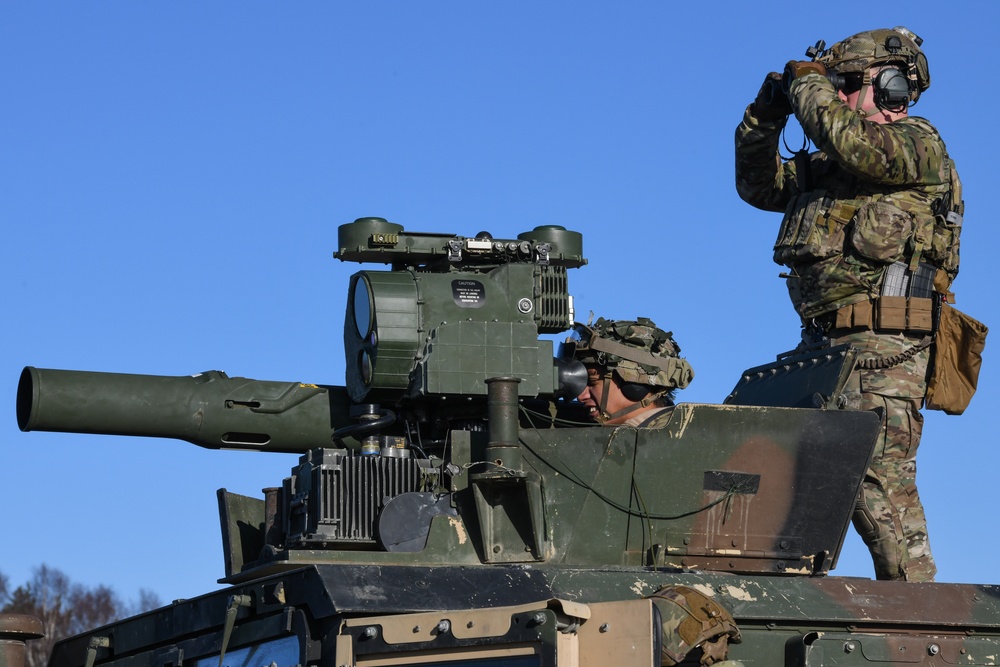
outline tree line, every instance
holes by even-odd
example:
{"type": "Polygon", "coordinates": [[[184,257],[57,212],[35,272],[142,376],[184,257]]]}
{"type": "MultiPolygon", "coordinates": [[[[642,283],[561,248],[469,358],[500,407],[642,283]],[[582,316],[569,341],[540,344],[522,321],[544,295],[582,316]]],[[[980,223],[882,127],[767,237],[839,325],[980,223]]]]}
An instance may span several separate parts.
{"type": "Polygon", "coordinates": [[[110,587],[103,585],[89,587],[73,582],[61,571],[43,564],[35,568],[31,577],[26,583],[12,588],[8,577],[0,571],[0,613],[28,614],[37,617],[42,623],[45,637],[28,642],[26,649],[26,667],[45,667],[55,643],[60,640],[135,614],[162,606],[160,599],[152,591],[140,589],[138,600],[126,603],[110,587]]]}

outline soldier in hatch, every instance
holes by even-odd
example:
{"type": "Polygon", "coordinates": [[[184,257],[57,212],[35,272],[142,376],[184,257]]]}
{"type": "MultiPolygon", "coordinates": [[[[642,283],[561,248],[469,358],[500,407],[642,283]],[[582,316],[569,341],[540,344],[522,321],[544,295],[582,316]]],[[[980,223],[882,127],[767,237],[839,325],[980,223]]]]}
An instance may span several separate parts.
{"type": "Polygon", "coordinates": [[[924,512],[917,493],[915,458],[922,425],[921,409],[926,389],[933,307],[950,296],[949,288],[959,269],[958,249],[963,209],[960,180],[938,131],[925,119],[908,116],[908,109],[930,85],[928,63],[920,48],[922,40],[904,27],[861,32],[825,50],[822,42],[806,53],[814,59],[788,62],[783,75],[769,73],[755,101],[747,109],[736,133],[736,184],[740,197],[757,208],[784,213],[774,251],[774,261],[789,268],[784,274],[791,299],[803,323],[803,343],[850,343],[861,350],[852,386],[862,409],[884,408],[886,417],[853,522],[872,553],[877,578],[932,582],[936,569],[928,542],[924,512]],[[818,150],[810,153],[803,149],[784,163],[779,153],[779,137],[791,113],[818,150]]]}
{"type": "Polygon", "coordinates": [[[639,318],[635,321],[613,321],[600,318],[592,327],[578,323],[574,327],[574,336],[565,343],[559,356],[575,358],[583,363],[588,372],[588,385],[577,399],[589,408],[591,419],[608,426],[661,427],[668,421],[673,404],[674,390],[688,386],[694,374],[690,364],[679,356],[680,350],[671,333],[663,331],[647,318],[639,318]]]}

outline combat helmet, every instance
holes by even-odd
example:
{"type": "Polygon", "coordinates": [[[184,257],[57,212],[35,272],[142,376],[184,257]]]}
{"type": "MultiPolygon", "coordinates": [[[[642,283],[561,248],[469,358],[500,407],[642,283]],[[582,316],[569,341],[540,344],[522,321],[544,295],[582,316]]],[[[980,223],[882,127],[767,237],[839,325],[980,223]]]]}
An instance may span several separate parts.
{"type": "Polygon", "coordinates": [[[692,367],[686,360],[679,357],[680,347],[673,338],[672,333],[660,329],[650,319],[641,317],[636,320],[608,320],[600,317],[592,326],[579,323],[574,324],[572,335],[560,350],[560,356],[574,358],[585,364],[599,365],[613,371],[624,382],[670,390],[687,387],[694,375],[692,367]]]}
{"type": "Polygon", "coordinates": [[[559,356],[565,359],[574,359],[585,365],[594,365],[603,368],[603,381],[605,385],[597,419],[602,422],[615,419],[655,403],[672,405],[673,390],[687,387],[694,375],[691,365],[679,356],[680,348],[670,332],[662,330],[646,317],[633,320],[609,320],[602,318],[592,325],[575,323],[571,337],[560,347],[559,356]],[[608,413],[608,396],[607,385],[616,375],[622,395],[635,404],[613,413],[608,413]]]}
{"type": "Polygon", "coordinates": [[[870,84],[870,68],[874,66],[893,64],[901,66],[907,82],[909,103],[916,102],[922,92],[930,87],[930,77],[927,59],[920,47],[924,41],[905,27],[899,26],[891,29],[879,29],[861,32],[834,44],[827,49],[821,41],[816,47],[814,59],[839,74],[861,74],[866,85],[870,84]]]}

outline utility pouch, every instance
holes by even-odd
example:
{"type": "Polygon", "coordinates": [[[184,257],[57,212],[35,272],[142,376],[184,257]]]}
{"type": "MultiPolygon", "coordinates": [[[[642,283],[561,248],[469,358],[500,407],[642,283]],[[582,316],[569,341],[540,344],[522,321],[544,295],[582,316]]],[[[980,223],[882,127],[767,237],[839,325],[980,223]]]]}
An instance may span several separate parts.
{"type": "Polygon", "coordinates": [[[875,328],[879,330],[902,331],[910,333],[930,333],[933,329],[933,299],[898,296],[880,296],[876,303],[875,314],[875,328]]]}
{"type": "Polygon", "coordinates": [[[954,277],[959,267],[959,255],[961,227],[961,216],[953,213],[946,216],[942,215],[935,216],[934,221],[932,239],[929,248],[925,249],[924,254],[954,277]]]}
{"type": "Polygon", "coordinates": [[[976,390],[988,329],[985,325],[948,304],[943,302],[939,315],[933,355],[933,366],[928,383],[925,404],[928,409],[940,410],[953,415],[963,414],[976,390]]]}
{"type": "Polygon", "coordinates": [[[902,257],[908,240],[914,233],[914,219],[909,213],[886,201],[874,201],[863,204],[857,211],[850,239],[855,250],[865,258],[878,262],[892,262],[902,257]]]}
{"type": "Polygon", "coordinates": [[[774,262],[788,266],[801,262],[811,262],[842,254],[845,246],[845,229],[857,210],[859,202],[852,200],[834,201],[823,189],[803,194],[792,200],[786,210],[774,247],[774,262]]]}
{"type": "Polygon", "coordinates": [[[836,311],[834,327],[838,329],[872,329],[874,324],[873,305],[871,301],[863,301],[842,307],[836,311]]]}
{"type": "Polygon", "coordinates": [[[938,266],[945,270],[952,280],[957,275],[959,264],[960,237],[963,223],[964,203],[962,197],[962,186],[953,161],[949,158],[947,162],[949,177],[949,191],[937,203],[932,226],[933,232],[929,247],[924,250],[925,255],[938,266]]]}

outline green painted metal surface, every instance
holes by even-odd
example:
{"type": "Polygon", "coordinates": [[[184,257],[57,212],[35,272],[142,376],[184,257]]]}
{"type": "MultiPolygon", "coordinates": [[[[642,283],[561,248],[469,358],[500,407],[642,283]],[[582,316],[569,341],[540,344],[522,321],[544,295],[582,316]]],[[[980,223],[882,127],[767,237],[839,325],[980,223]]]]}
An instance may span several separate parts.
{"type": "MultiPolygon", "coordinates": [[[[347,376],[343,387],[231,378],[215,370],[190,377],[163,377],[25,368],[18,388],[17,413],[21,429],[173,437],[206,447],[298,452],[303,458],[260,499],[219,492],[227,588],[94,630],[58,644],[50,667],[127,667],[351,665],[359,664],[598,665],[623,655],[635,665],[653,664],[668,626],[655,623],[649,596],[663,588],[698,591],[732,614],[742,639],[728,646],[729,659],[749,667],[783,665],[993,665],[1000,654],[1000,589],[990,586],[879,582],[831,577],[881,421],[881,414],[840,409],[840,393],[853,361],[852,350],[835,348],[794,355],[746,371],[725,405],[679,404],[657,429],[585,425],[571,400],[579,390],[572,366],[553,356],[553,344],[540,336],[568,329],[574,317],[566,270],[586,264],[579,234],[549,225],[508,239],[415,233],[377,217],[341,226],[336,257],[345,261],[384,263],[390,268],[352,276],[344,330],[347,376]],[[624,618],[644,626],[621,633],[624,618]]],[[[682,664],[697,664],[703,649],[695,648],[682,664]]]]}

